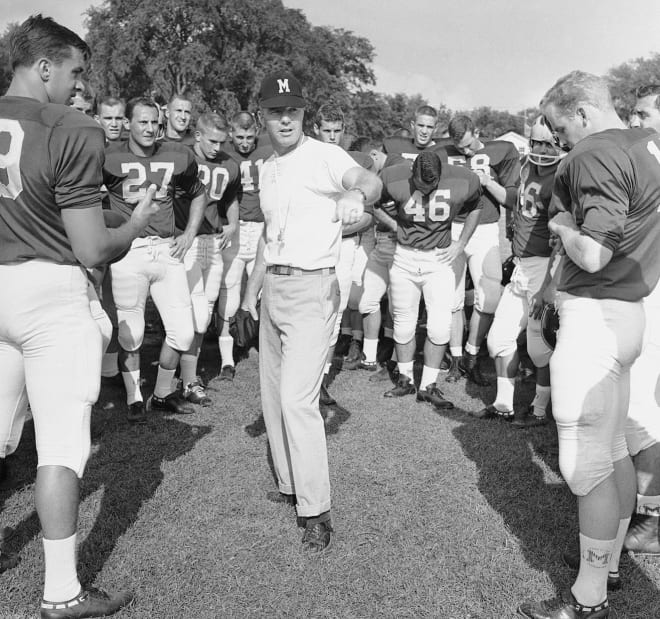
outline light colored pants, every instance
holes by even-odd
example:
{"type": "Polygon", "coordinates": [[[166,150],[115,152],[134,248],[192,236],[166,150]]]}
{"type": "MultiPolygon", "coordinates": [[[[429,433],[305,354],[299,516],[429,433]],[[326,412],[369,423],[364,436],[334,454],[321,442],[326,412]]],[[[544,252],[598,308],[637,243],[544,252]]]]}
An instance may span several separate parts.
{"type": "Polygon", "coordinates": [[[205,333],[211,320],[215,303],[218,297],[223,273],[223,259],[220,235],[214,234],[196,236],[183,261],[185,267],[192,307],[195,333],[205,333]]]}
{"type": "Polygon", "coordinates": [[[415,336],[421,293],[423,293],[427,309],[427,337],[434,344],[439,345],[446,344],[449,340],[451,321],[452,294],[454,283],[454,274],[450,265],[439,262],[437,257],[440,250],[417,250],[397,245],[390,274],[390,296],[394,326],[394,341],[398,344],[408,344],[415,336]]]}
{"type": "Polygon", "coordinates": [[[389,272],[392,265],[396,246],[396,233],[375,231],[375,246],[369,255],[363,279],[363,293],[359,305],[359,311],[363,314],[371,314],[380,311],[380,301],[386,293],[389,286],[389,272]]]}
{"type": "Polygon", "coordinates": [[[0,374],[0,445],[12,444],[19,417],[25,414],[26,391],[34,417],[38,466],[63,466],[71,469],[81,478],[90,452],[90,424],[91,408],[99,394],[102,351],[102,337],[98,325],[91,316],[87,277],[81,267],[32,260],[18,264],[0,266],[0,374]]]}
{"type": "Polygon", "coordinates": [[[642,302],[629,302],[611,299],[593,299],[560,293],[558,303],[560,322],[556,347],[550,362],[551,376],[551,395],[559,439],[559,464],[561,472],[572,492],[578,496],[585,496],[613,472],[613,464],[628,454],[624,433],[630,394],[630,368],[642,349],[645,317],[642,302]]]}
{"type": "MultiPolygon", "coordinates": [[[[495,222],[487,224],[478,225],[472,236],[468,242],[463,253],[456,258],[452,264],[455,275],[454,312],[463,309],[465,297],[465,286],[466,264],[469,269],[474,284],[475,296],[474,306],[478,311],[488,314],[493,314],[497,307],[501,293],[501,281],[502,277],[501,260],[499,249],[499,224],[495,222]]],[[[464,227],[463,223],[452,223],[451,236],[454,241],[459,239],[464,227]]]]}
{"type": "Polygon", "coordinates": [[[260,323],[259,367],[262,409],[279,489],[283,493],[297,495],[297,514],[302,517],[316,516],[330,509],[330,486],[324,422],[319,409],[319,397],[326,359],[339,305],[339,287],[334,273],[317,273],[301,275],[279,275],[267,273],[263,284],[260,323]]]}
{"type": "Polygon", "coordinates": [[[487,338],[489,353],[492,358],[511,355],[516,351],[518,335],[525,329],[527,336],[527,347],[531,360],[537,368],[547,366],[553,351],[544,342],[541,336],[541,321],[529,317],[529,311],[532,298],[540,289],[544,281],[549,259],[545,257],[528,257],[526,258],[516,258],[516,265],[509,284],[505,287],[496,310],[493,322],[487,338]]]}
{"type": "Polygon", "coordinates": [[[634,456],[643,450],[652,446],[660,441],[660,286],[656,286],[655,290],[644,300],[644,306],[646,318],[646,327],[644,339],[644,346],[641,354],[632,367],[630,375],[630,403],[628,417],[626,424],[626,439],[630,454],[634,456]]]}
{"type": "Polygon", "coordinates": [[[170,255],[170,239],[155,237],[148,237],[134,240],[130,250],[123,259],[111,265],[112,277],[112,288],[117,310],[119,344],[123,349],[130,352],[138,350],[141,346],[144,338],[145,320],[144,314],[147,296],[151,295],[162,320],[166,335],[165,341],[174,350],[185,351],[190,348],[194,335],[192,308],[184,264],[170,255]]]}

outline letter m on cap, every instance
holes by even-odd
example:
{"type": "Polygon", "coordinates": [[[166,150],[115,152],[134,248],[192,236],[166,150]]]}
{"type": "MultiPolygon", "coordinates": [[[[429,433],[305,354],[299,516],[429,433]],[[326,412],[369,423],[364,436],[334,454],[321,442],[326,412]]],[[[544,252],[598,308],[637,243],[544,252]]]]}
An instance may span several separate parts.
{"type": "Polygon", "coordinates": [[[281,94],[285,92],[290,92],[289,83],[288,78],[282,79],[277,78],[277,81],[279,89],[279,93],[277,94],[281,94]]]}

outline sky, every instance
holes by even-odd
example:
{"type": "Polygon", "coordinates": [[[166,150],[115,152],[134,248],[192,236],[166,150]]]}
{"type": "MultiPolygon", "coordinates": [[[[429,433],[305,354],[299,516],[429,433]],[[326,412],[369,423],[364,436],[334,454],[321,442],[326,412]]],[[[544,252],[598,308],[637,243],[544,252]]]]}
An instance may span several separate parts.
{"type": "MultiPolygon", "coordinates": [[[[626,4],[618,0],[358,0],[283,0],[286,7],[301,9],[313,25],[342,28],[369,39],[375,50],[373,67],[377,80],[375,90],[386,93],[422,94],[432,105],[444,104],[454,110],[469,109],[483,105],[515,112],[537,105],[544,92],[561,76],[576,68],[599,74],[623,62],[660,51],[660,3],[656,0],[633,0],[626,4]]],[[[2,0],[3,8],[0,18],[0,32],[11,22],[20,21],[32,13],[41,11],[80,33],[84,33],[83,14],[87,7],[101,3],[94,0],[2,0]]]]}

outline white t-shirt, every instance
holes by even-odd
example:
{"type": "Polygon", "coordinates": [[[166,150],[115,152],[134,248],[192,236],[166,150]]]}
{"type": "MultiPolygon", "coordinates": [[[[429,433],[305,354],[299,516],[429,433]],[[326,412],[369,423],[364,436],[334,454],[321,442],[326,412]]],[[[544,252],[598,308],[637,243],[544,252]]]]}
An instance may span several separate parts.
{"type": "Polygon", "coordinates": [[[336,266],[339,257],[342,223],[333,221],[336,210],[336,200],[343,191],[342,179],[347,170],[357,166],[356,162],[342,148],[303,137],[303,142],[293,150],[282,156],[274,154],[264,162],[260,172],[260,205],[265,217],[267,243],[264,256],[267,265],[285,265],[310,270],[336,266]]]}

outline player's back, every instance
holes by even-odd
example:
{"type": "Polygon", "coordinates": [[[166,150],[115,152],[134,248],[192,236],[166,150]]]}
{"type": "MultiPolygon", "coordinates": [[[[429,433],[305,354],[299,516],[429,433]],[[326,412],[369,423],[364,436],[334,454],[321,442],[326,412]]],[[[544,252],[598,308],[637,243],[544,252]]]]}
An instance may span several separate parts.
{"type": "Polygon", "coordinates": [[[3,154],[3,166],[0,170],[0,263],[40,259],[63,264],[78,264],[63,226],[60,209],[70,207],[81,208],[94,206],[101,203],[101,194],[104,135],[100,126],[88,117],[67,106],[40,102],[34,99],[19,97],[0,97],[0,150],[3,154]]]}

